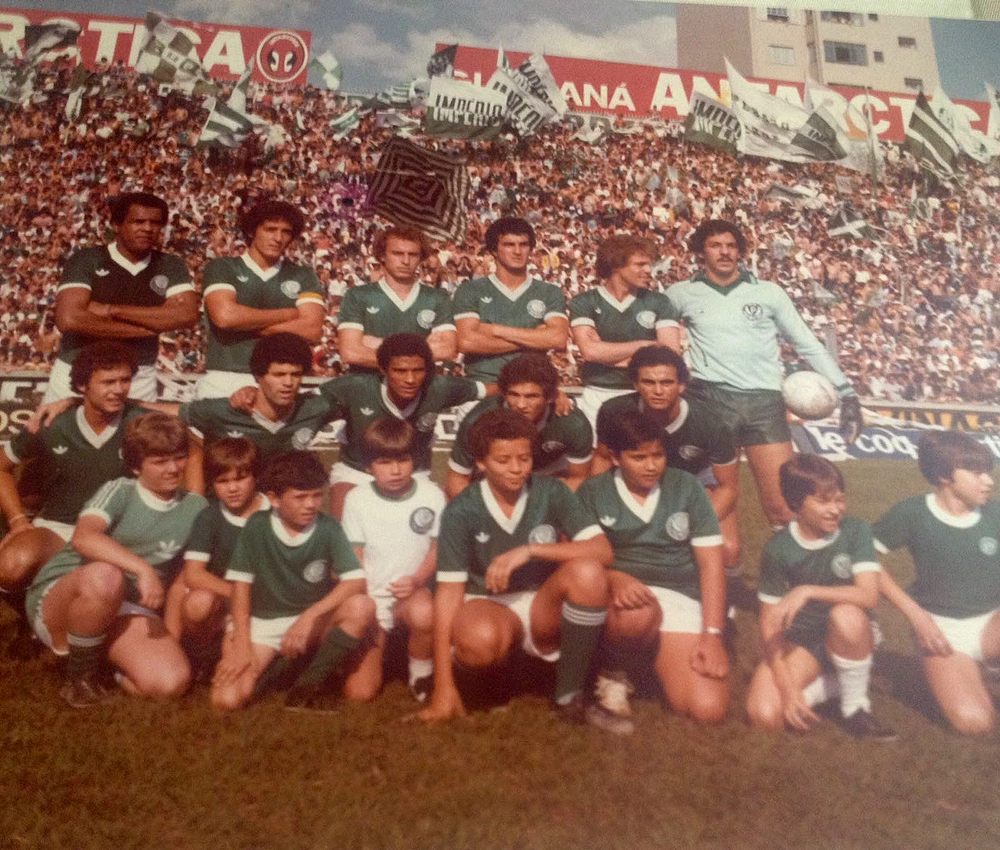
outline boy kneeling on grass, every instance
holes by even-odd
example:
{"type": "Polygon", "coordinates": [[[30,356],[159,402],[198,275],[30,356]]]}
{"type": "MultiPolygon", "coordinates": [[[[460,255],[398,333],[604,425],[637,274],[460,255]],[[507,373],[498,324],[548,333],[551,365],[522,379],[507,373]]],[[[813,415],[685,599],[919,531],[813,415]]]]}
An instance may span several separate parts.
{"type": "Polygon", "coordinates": [[[996,708],[983,680],[980,663],[996,665],[1000,659],[1000,501],[989,499],[995,485],[991,474],[993,460],[988,449],[963,432],[930,431],[921,440],[918,449],[918,466],[933,488],[931,493],[906,499],[887,512],[874,526],[877,547],[880,552],[907,546],[915,563],[916,579],[907,594],[885,570],[881,574],[881,592],[906,615],[919,641],[925,675],[934,695],[950,725],[964,734],[990,733],[996,722],[996,708]]]}
{"type": "Polygon", "coordinates": [[[894,741],[896,734],[873,718],[868,691],[875,639],[868,611],[877,604],[879,589],[879,569],[870,525],[845,514],[844,479],[834,464],[816,455],[797,455],[779,467],[780,490],[795,518],[771,539],[762,552],[758,594],[761,601],[760,628],[765,657],[752,677],[746,708],[752,725],[773,731],[787,725],[802,732],[820,720],[813,708],[839,694],[843,728],[854,737],[880,741],[894,741]]]}
{"type": "Polygon", "coordinates": [[[211,701],[214,707],[231,711],[287,680],[293,682],[284,702],[287,709],[305,711],[323,711],[335,708],[329,690],[332,679],[374,622],[375,605],[365,594],[363,572],[338,521],[320,512],[327,476],[321,462],[308,451],[293,451],[277,456],[264,474],[264,488],[272,510],[251,515],[240,534],[225,578],[235,584],[230,599],[232,622],[212,684],[211,701]]]}
{"type": "Polygon", "coordinates": [[[216,497],[196,519],[186,548],[183,571],[169,591],[164,619],[168,630],[182,643],[191,661],[195,681],[209,682],[219,659],[221,644],[233,586],[224,576],[240,533],[250,515],[270,507],[265,495],[257,491],[256,483],[260,472],[260,449],[247,437],[226,437],[209,443],[204,453],[204,473],[206,482],[216,497]]]}
{"type": "Polygon", "coordinates": [[[604,718],[598,705],[585,705],[583,690],[607,614],[609,592],[605,567],[614,559],[611,548],[599,526],[591,520],[574,493],[559,479],[532,476],[533,442],[538,439],[536,425],[514,410],[499,409],[483,414],[470,429],[470,451],[484,479],[464,489],[444,510],[438,547],[437,582],[434,605],[434,687],[429,705],[419,713],[427,721],[445,720],[466,714],[462,698],[455,683],[451,660],[467,668],[485,669],[503,663],[518,645],[529,655],[557,663],[554,708],[562,719],[601,726],[604,718]]]}
{"type": "Polygon", "coordinates": [[[344,502],[343,527],[364,570],[368,595],[374,600],[378,626],[359,663],[345,682],[345,694],[352,699],[371,700],[378,694],[383,678],[383,657],[388,633],[398,625],[408,629],[408,680],[412,695],[423,704],[430,694],[432,681],[433,597],[426,586],[436,567],[438,530],[446,499],[440,488],[426,477],[414,478],[414,427],[404,420],[387,416],[369,424],[360,435],[361,447],[367,463],[366,470],[375,480],[351,489],[344,502]]]}
{"type": "Polygon", "coordinates": [[[44,564],[28,590],[26,610],[37,636],[57,654],[66,656],[65,681],[59,695],[75,709],[104,703],[111,694],[102,672],[106,658],[120,673],[121,686],[131,694],[166,700],[183,695],[190,682],[190,667],[180,644],[166,629],[160,615],[166,589],[180,570],[182,553],[196,517],[206,505],[204,497],[181,489],[188,457],[189,435],[186,427],[178,418],[154,411],[128,422],[122,442],[123,461],[137,478],[118,478],[102,486],[81,511],[70,544],[44,564]]]}

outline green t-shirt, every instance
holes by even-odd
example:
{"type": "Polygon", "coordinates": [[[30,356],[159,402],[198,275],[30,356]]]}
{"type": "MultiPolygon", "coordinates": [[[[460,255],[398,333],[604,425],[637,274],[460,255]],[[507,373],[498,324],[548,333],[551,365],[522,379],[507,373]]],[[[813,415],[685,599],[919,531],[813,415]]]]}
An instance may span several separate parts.
{"type": "Polygon", "coordinates": [[[613,568],[634,576],[646,584],[675,590],[693,599],[700,599],[700,573],[694,558],[693,547],[720,546],[722,542],[718,521],[704,487],[695,477],[681,470],[668,467],[656,487],[641,505],[628,489],[618,470],[609,470],[584,482],[577,493],[591,516],[598,521],[611,544],[615,557],[613,568]]]}
{"type": "MultiPolygon", "coordinates": [[[[486,570],[495,557],[519,546],[531,543],[556,543],[562,533],[571,540],[586,540],[599,535],[600,529],[591,519],[574,493],[561,480],[533,475],[524,488],[511,518],[503,514],[485,479],[468,487],[447,505],[442,515],[440,536],[438,542],[437,582],[467,582],[467,593],[489,595],[485,583],[486,570]]],[[[511,574],[508,591],[536,590],[554,571],[557,565],[551,562],[533,559],[511,574]]]]}
{"type": "Polygon", "coordinates": [[[275,511],[259,511],[249,518],[239,537],[225,576],[226,580],[251,583],[251,613],[254,617],[266,619],[297,616],[328,594],[339,581],[363,578],[363,572],[339,522],[329,515],[321,514],[310,528],[293,537],[283,525],[275,511]]]}
{"type": "Polygon", "coordinates": [[[984,614],[1000,607],[1000,503],[994,500],[963,518],[954,517],[941,510],[933,493],[906,499],[889,510],[874,526],[876,545],[882,552],[908,546],[916,568],[916,580],[908,590],[914,600],[931,613],[947,617],[966,618],[984,614]]]}
{"type": "MultiPolygon", "coordinates": [[[[196,519],[184,555],[184,560],[198,561],[206,564],[209,572],[220,578],[224,576],[235,548],[238,537],[248,519],[234,514],[227,509],[221,502],[212,500],[196,519]]],[[[270,509],[266,497],[262,497],[261,511],[270,509]]]]}

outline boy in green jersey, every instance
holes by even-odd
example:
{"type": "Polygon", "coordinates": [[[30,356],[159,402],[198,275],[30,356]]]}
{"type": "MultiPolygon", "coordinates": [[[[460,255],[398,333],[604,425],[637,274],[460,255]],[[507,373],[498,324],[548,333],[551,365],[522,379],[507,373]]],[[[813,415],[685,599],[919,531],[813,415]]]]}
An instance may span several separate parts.
{"type": "Polygon", "coordinates": [[[240,534],[225,577],[235,584],[230,599],[233,629],[224,642],[223,655],[213,679],[211,702],[217,709],[236,710],[283,679],[295,677],[285,702],[290,710],[323,710],[329,707],[327,699],[329,682],[375,621],[375,603],[366,595],[362,570],[338,520],[319,512],[327,477],[321,462],[307,451],[291,451],[276,458],[264,474],[264,488],[272,510],[251,515],[240,534]]]}
{"type": "Polygon", "coordinates": [[[839,694],[842,726],[851,736],[879,741],[895,740],[896,734],[873,718],[868,688],[876,638],[868,612],[878,601],[879,572],[870,525],[845,514],[844,479],[834,464],[816,455],[797,455],[782,465],[779,471],[780,490],[795,518],[769,541],[762,553],[758,593],[761,603],[760,628],[765,657],[753,675],[746,707],[753,726],[776,731],[786,725],[803,732],[820,720],[813,707],[839,694]]]}
{"type": "Polygon", "coordinates": [[[66,680],[59,694],[73,707],[86,707],[102,702],[108,696],[99,676],[105,657],[122,673],[122,686],[132,694],[165,700],[183,695],[190,683],[190,667],[178,641],[168,633],[160,616],[167,589],[180,569],[181,555],[195,519],[207,503],[202,496],[181,489],[188,452],[189,435],[181,420],[156,411],[128,422],[122,448],[124,461],[137,477],[116,479],[105,484],[82,510],[70,545],[56,554],[40,570],[27,594],[27,611],[39,638],[57,654],[66,656],[66,680]]]}
{"type": "Polygon", "coordinates": [[[874,526],[876,546],[881,552],[907,546],[915,564],[916,580],[905,592],[886,571],[881,572],[881,592],[906,615],[919,641],[927,681],[949,724],[964,734],[984,734],[994,729],[997,711],[983,681],[979,663],[998,663],[1000,649],[1000,501],[990,499],[995,484],[992,477],[993,460],[988,449],[963,432],[930,431],[920,440],[917,463],[934,490],[926,495],[905,499],[886,513],[874,526]]]}

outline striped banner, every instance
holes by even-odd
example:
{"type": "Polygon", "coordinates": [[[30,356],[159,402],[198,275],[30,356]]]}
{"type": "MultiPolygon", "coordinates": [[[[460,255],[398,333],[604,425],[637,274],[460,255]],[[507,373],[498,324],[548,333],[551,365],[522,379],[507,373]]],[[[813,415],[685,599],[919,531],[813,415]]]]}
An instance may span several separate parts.
{"type": "Polygon", "coordinates": [[[916,100],[906,133],[905,146],[917,159],[921,167],[940,179],[946,179],[953,176],[959,150],[959,145],[949,131],[935,115],[922,91],[916,100]]]}
{"type": "Polygon", "coordinates": [[[218,93],[217,87],[209,81],[195,50],[194,43],[186,34],[171,25],[157,13],[148,12],[146,25],[148,32],[147,40],[140,49],[135,66],[137,73],[150,75],[157,81],[188,93],[213,95],[218,93]]]}
{"type": "Polygon", "coordinates": [[[460,244],[464,239],[466,224],[466,203],[470,185],[465,159],[429,150],[399,136],[393,136],[384,146],[367,194],[367,206],[398,224],[418,227],[432,237],[453,240],[460,244]]]}
{"type": "Polygon", "coordinates": [[[253,130],[254,125],[246,115],[235,110],[227,104],[220,103],[209,98],[205,104],[210,106],[210,113],[196,144],[197,147],[214,147],[237,148],[245,141],[253,130]]]}

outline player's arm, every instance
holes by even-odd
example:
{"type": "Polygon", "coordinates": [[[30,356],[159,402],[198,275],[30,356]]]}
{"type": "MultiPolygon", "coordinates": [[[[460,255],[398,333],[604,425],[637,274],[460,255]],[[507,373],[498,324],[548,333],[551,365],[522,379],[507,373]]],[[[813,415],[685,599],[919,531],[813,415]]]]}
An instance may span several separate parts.
{"type": "Polygon", "coordinates": [[[828,351],[820,342],[798,312],[790,298],[784,292],[780,292],[775,317],[778,328],[795,349],[810,365],[813,369],[828,378],[834,385],[841,397],[855,394],[849,381],[828,351]]]}
{"type": "Polygon", "coordinates": [[[453,499],[467,487],[468,487],[472,480],[472,474],[457,471],[452,468],[449,468],[445,484],[445,493],[449,500],[453,499]]]}
{"type": "Polygon", "coordinates": [[[253,665],[253,654],[250,629],[252,583],[234,580],[230,597],[230,614],[232,625],[231,639],[223,642],[223,654],[213,677],[213,685],[225,684],[233,682],[240,678],[253,665]]]}
{"type": "Polygon", "coordinates": [[[540,326],[532,328],[522,328],[496,324],[490,326],[494,335],[514,345],[516,349],[529,348],[544,351],[552,349],[565,350],[568,337],[568,321],[565,316],[557,315],[549,315],[540,326]]]}
{"type": "Polygon", "coordinates": [[[276,323],[262,329],[260,333],[264,336],[279,333],[293,333],[301,337],[311,344],[316,344],[321,341],[326,310],[322,301],[316,299],[300,300],[294,310],[295,316],[287,320],[276,323]]]}
{"type": "Polygon", "coordinates": [[[454,361],[458,354],[457,331],[452,329],[442,329],[440,330],[433,330],[426,339],[431,350],[435,362],[454,361]]]}
{"type": "Polygon", "coordinates": [[[726,616],[726,585],[724,571],[723,549],[721,545],[692,546],[693,555],[699,570],[703,624],[703,630],[692,652],[690,661],[692,668],[701,675],[721,679],[727,677],[729,670],[729,662],[722,637],[726,616]]]}
{"type": "Polygon", "coordinates": [[[15,533],[31,528],[31,524],[25,513],[18,491],[14,473],[16,465],[8,456],[6,451],[0,451],[0,506],[9,528],[8,538],[15,533]]]}
{"type": "Polygon", "coordinates": [[[364,578],[341,579],[333,589],[318,601],[301,612],[295,621],[286,633],[281,643],[281,653],[289,658],[299,656],[307,650],[309,640],[318,619],[332,612],[351,596],[365,593],[366,586],[364,578]]]}
{"type": "Polygon", "coordinates": [[[184,562],[181,575],[182,580],[187,587],[193,590],[204,590],[222,598],[229,599],[232,595],[234,583],[219,577],[209,571],[207,561],[197,559],[187,558],[184,562]]]}
{"type": "Polygon", "coordinates": [[[382,339],[365,334],[360,327],[338,327],[337,338],[337,348],[343,363],[347,365],[371,368],[377,368],[377,349],[382,339]]]}
{"type": "Polygon", "coordinates": [[[677,354],[682,354],[681,339],[681,332],[678,323],[669,324],[656,327],[656,344],[662,346],[668,347],[674,350],[677,354]]]}
{"type": "Polygon", "coordinates": [[[517,350],[519,346],[500,337],[494,333],[494,329],[501,326],[481,322],[479,318],[474,316],[456,317],[457,343],[459,351],[466,354],[477,354],[492,355],[509,353],[517,350]]]}
{"type": "Polygon", "coordinates": [[[738,464],[733,463],[721,465],[712,465],[712,471],[717,483],[713,488],[708,489],[708,494],[717,518],[721,520],[729,515],[735,507],[739,490],[739,483],[738,464]]]}
{"type": "Polygon", "coordinates": [[[437,540],[432,540],[425,556],[417,568],[412,574],[401,577],[388,586],[395,599],[403,600],[407,598],[419,589],[425,586],[435,572],[437,561],[437,540]]]}
{"type": "Polygon", "coordinates": [[[199,301],[197,292],[192,289],[169,297],[160,306],[135,306],[104,304],[103,308],[108,318],[143,328],[148,332],[155,334],[165,331],[194,326],[197,321],[199,313],[199,301]]]}
{"type": "Polygon", "coordinates": [[[612,366],[624,366],[639,349],[658,344],[656,340],[638,340],[623,342],[611,342],[602,340],[594,326],[587,324],[576,324],[571,329],[572,339],[582,355],[584,361],[612,366]]]}
{"type": "Polygon", "coordinates": [[[84,286],[69,286],[60,289],[57,293],[55,307],[55,324],[62,333],[73,332],[102,338],[135,339],[153,336],[157,333],[137,324],[111,318],[104,309],[100,311],[102,315],[89,310],[91,290],[84,286]]]}
{"type": "Polygon", "coordinates": [[[854,573],[854,584],[834,586],[799,584],[790,590],[774,606],[774,615],[779,621],[784,631],[790,628],[795,617],[804,605],[811,600],[831,604],[850,604],[866,609],[872,608],[877,604],[879,588],[879,578],[875,570],[854,573]]]}
{"type": "Polygon", "coordinates": [[[785,644],[780,616],[776,611],[776,605],[762,601],[760,611],[760,629],[764,655],[764,662],[770,668],[782,701],[782,708],[785,721],[793,728],[805,731],[819,721],[819,717],[807,704],[801,690],[792,677],[785,658],[785,644]]]}
{"type": "Polygon", "coordinates": [[[189,428],[189,451],[187,464],[185,468],[184,485],[187,490],[201,495],[205,495],[204,464],[204,457],[203,440],[189,428]]]}
{"type": "Polygon", "coordinates": [[[495,594],[507,591],[511,575],[530,561],[536,559],[562,564],[568,561],[580,559],[595,560],[607,568],[613,563],[614,557],[610,543],[602,531],[584,539],[577,539],[552,543],[531,543],[518,546],[494,558],[487,569],[485,579],[487,589],[495,594]]]}
{"type": "Polygon", "coordinates": [[[917,603],[895,580],[886,569],[881,569],[878,574],[878,588],[880,593],[904,615],[912,627],[923,650],[929,654],[945,656],[950,655],[953,650],[944,634],[928,612],[917,603]]]}
{"type": "Polygon", "coordinates": [[[426,721],[442,721],[465,715],[466,711],[454,681],[452,651],[452,633],[455,617],[464,600],[466,581],[441,581],[439,578],[434,598],[434,626],[433,639],[434,673],[433,689],[429,705],[419,712],[419,717],[426,721]]]}
{"type": "Polygon", "coordinates": [[[107,534],[108,522],[102,517],[94,514],[84,513],[78,519],[71,542],[74,549],[81,555],[85,562],[101,561],[116,567],[123,572],[136,576],[141,605],[156,610],[163,604],[165,592],[159,577],[150,564],[107,534]]]}

